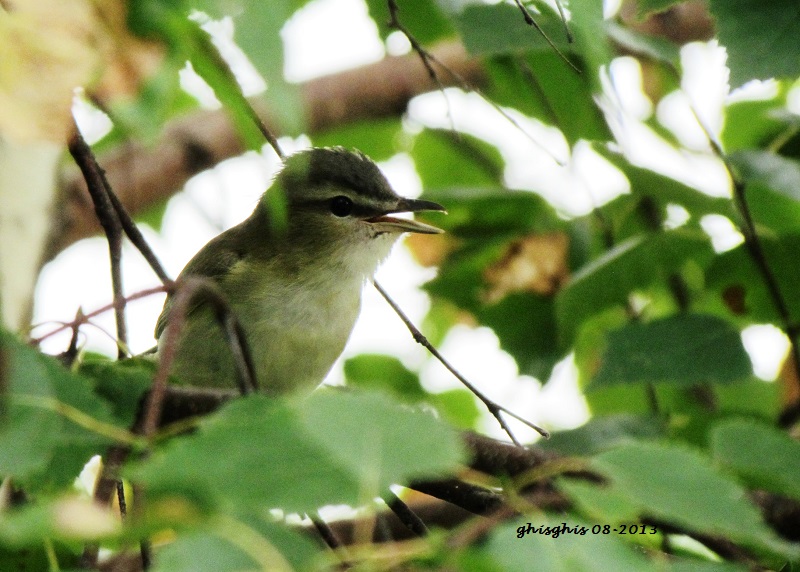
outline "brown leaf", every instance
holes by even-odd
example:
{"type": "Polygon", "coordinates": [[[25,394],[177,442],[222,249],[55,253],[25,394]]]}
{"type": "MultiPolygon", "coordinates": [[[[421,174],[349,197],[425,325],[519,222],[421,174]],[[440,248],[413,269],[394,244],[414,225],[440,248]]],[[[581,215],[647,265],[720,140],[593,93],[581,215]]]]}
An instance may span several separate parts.
{"type": "Polygon", "coordinates": [[[553,295],[569,278],[569,271],[567,262],[569,242],[568,236],[562,232],[529,235],[511,242],[501,259],[484,270],[483,277],[487,285],[484,295],[486,303],[496,303],[509,294],[515,292],[532,292],[543,295],[553,295]]]}

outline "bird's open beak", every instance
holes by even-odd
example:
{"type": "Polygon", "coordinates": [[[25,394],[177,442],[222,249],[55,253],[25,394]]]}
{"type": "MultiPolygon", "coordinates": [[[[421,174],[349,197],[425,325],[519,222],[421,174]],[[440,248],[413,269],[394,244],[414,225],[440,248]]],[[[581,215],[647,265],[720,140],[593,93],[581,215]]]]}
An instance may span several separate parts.
{"type": "Polygon", "coordinates": [[[446,212],[445,208],[437,203],[425,200],[400,198],[395,208],[382,215],[366,219],[364,220],[371,224],[374,228],[380,232],[411,232],[425,234],[437,234],[445,232],[441,229],[415,220],[387,216],[394,213],[408,212],[433,211],[446,212]]]}

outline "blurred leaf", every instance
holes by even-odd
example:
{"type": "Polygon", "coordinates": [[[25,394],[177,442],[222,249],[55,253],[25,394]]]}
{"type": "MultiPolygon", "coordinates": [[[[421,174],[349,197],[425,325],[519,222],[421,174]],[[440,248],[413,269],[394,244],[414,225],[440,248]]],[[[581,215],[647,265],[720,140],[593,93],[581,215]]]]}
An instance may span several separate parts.
{"type": "MultiPolygon", "coordinates": [[[[659,62],[665,63],[673,70],[678,70],[680,66],[680,52],[678,46],[666,39],[639,32],[629,27],[620,25],[612,21],[607,21],[606,28],[609,38],[621,47],[636,54],[642,55],[659,62]]],[[[662,0],[666,2],[678,2],[683,0],[662,0]]]]}
{"type": "Polygon", "coordinates": [[[288,528],[265,522],[258,518],[252,517],[244,519],[235,529],[231,528],[230,521],[224,520],[211,527],[211,532],[200,531],[184,534],[165,546],[156,550],[154,572],[217,572],[223,570],[256,570],[259,564],[240,548],[243,543],[251,546],[255,540],[259,542],[260,555],[264,556],[266,551],[274,552],[270,570],[309,570],[313,568],[313,560],[320,552],[311,540],[288,528]],[[242,538],[241,527],[249,527],[248,532],[253,534],[254,538],[242,538]],[[236,536],[238,544],[234,546],[229,536],[236,536]]]}
{"type": "Polygon", "coordinates": [[[726,47],[728,54],[728,66],[731,70],[730,79],[731,87],[738,87],[751,79],[794,78],[800,75],[800,59],[795,39],[800,33],[800,5],[793,0],[773,0],[769,2],[758,0],[711,0],[710,9],[716,20],[717,31],[721,44],[726,47]]]}
{"type": "Polygon", "coordinates": [[[447,206],[449,215],[435,222],[459,240],[460,245],[442,264],[440,274],[424,287],[434,296],[448,301],[473,314],[479,322],[494,329],[504,350],[512,354],[523,373],[547,379],[553,365],[563,356],[552,333],[554,327],[553,298],[549,296],[511,290],[499,300],[489,298],[489,284],[485,276],[489,267],[508,257],[509,251],[522,240],[563,227],[564,222],[559,220],[552,208],[540,197],[528,192],[498,191],[487,189],[453,189],[436,194],[435,198],[447,206]]]}
{"type": "MultiPolygon", "coordinates": [[[[500,3],[491,5],[470,3],[466,5],[460,13],[455,16],[455,21],[467,51],[474,55],[491,55],[523,52],[532,50],[548,52],[553,50],[540,32],[526,23],[519,9],[512,4],[500,3]]],[[[567,46],[563,24],[558,13],[549,6],[539,3],[536,8],[541,13],[532,15],[537,23],[553,42],[562,49],[567,46]]],[[[574,73],[562,60],[560,66],[562,73],[574,73]]]]}
{"type": "MultiPolygon", "coordinates": [[[[156,37],[168,46],[171,57],[180,60],[188,60],[195,72],[207,82],[231,118],[247,149],[260,150],[266,141],[252,118],[249,104],[242,94],[241,88],[228,65],[219,54],[208,33],[201,29],[200,24],[188,18],[190,5],[182,0],[163,2],[156,0],[133,0],[129,8],[128,21],[132,31],[145,37],[156,37]]],[[[280,42],[280,36],[276,33],[258,36],[263,44],[276,41],[280,42]]],[[[260,21],[274,24],[286,20],[269,16],[260,21]]],[[[289,111],[294,107],[287,102],[283,116],[290,117],[289,111]]],[[[262,7],[261,11],[255,10],[256,15],[266,12],[262,7]]]]}
{"type": "Polygon", "coordinates": [[[441,414],[444,419],[460,428],[473,430],[480,414],[473,395],[465,389],[456,389],[439,393],[429,393],[421,386],[418,374],[409,370],[396,357],[374,354],[362,354],[344,361],[344,371],[348,386],[356,387],[362,390],[381,390],[390,392],[399,399],[412,404],[425,403],[432,405],[441,414]]]}
{"type": "Polygon", "coordinates": [[[389,159],[398,152],[398,139],[403,133],[401,122],[395,118],[364,121],[337,126],[322,133],[310,134],[315,147],[335,146],[339,145],[359,150],[375,161],[384,161],[389,159]]]}
{"type": "Polygon", "coordinates": [[[710,442],[712,454],[717,461],[744,479],[754,488],[763,489],[800,500],[800,482],[797,477],[800,473],[800,444],[785,433],[767,425],[741,419],[731,419],[718,424],[711,433],[710,442]]]}
{"type": "Polygon", "coordinates": [[[798,558],[800,551],[779,538],[764,524],[756,507],[748,501],[744,490],[736,483],[714,469],[709,459],[692,450],[672,445],[649,443],[634,443],[597,455],[593,463],[597,471],[610,479],[612,488],[640,506],[641,513],[673,523],[692,531],[725,536],[737,543],[752,547],[758,547],[792,559],[798,558]]]}
{"type": "MultiPolygon", "coordinates": [[[[558,488],[570,497],[576,504],[582,516],[590,519],[594,522],[613,523],[635,523],[639,521],[639,506],[627,495],[616,488],[599,486],[592,483],[571,480],[563,478],[558,481],[558,488]]],[[[653,532],[652,528],[646,532],[653,532]]]]}
{"type": "MultiPolygon", "coordinates": [[[[407,28],[417,41],[424,45],[443,39],[453,34],[454,30],[451,21],[443,12],[437,0],[397,0],[398,18],[403,26],[407,28]]],[[[388,25],[390,18],[387,0],[365,0],[370,14],[377,27],[381,38],[385,40],[395,30],[388,25]]]]}
{"type": "MultiPolygon", "coordinates": [[[[614,56],[606,32],[605,20],[603,14],[603,3],[592,0],[573,0],[569,3],[572,17],[569,28],[573,31],[575,49],[580,55],[583,61],[582,72],[586,77],[582,80],[589,85],[593,93],[599,92],[602,88],[599,77],[599,73],[603,66],[607,66],[614,56]]],[[[599,139],[605,140],[610,138],[610,134],[606,129],[606,123],[602,122],[604,136],[599,139]]],[[[572,70],[568,70],[573,75],[577,74],[572,70]]],[[[587,139],[594,139],[594,137],[583,137],[587,139]]]]}
{"type": "Polygon", "coordinates": [[[665,283],[670,275],[678,272],[688,261],[693,261],[703,267],[712,259],[713,253],[707,236],[699,229],[679,229],[634,237],[615,246],[605,254],[589,263],[574,274],[571,281],[557,294],[556,307],[560,335],[564,344],[570,345],[579,327],[587,318],[615,305],[625,306],[632,291],[645,288],[657,283],[665,283]]]}
{"type": "Polygon", "coordinates": [[[131,427],[135,420],[142,397],[150,388],[157,364],[156,360],[139,357],[118,361],[112,361],[105,359],[93,359],[84,361],[79,368],[79,373],[94,380],[96,393],[110,403],[121,426],[131,427]]]}
{"type": "Polygon", "coordinates": [[[425,129],[414,138],[411,154],[427,196],[437,200],[440,196],[439,190],[466,187],[496,186],[502,182],[504,164],[497,149],[485,142],[465,134],[456,134],[450,131],[435,129],[425,129]]]}
{"type": "MultiPolygon", "coordinates": [[[[659,569],[654,562],[648,560],[642,553],[626,542],[617,534],[591,534],[592,524],[571,517],[566,526],[587,529],[584,534],[567,533],[559,534],[554,539],[553,534],[529,533],[521,538],[517,538],[518,528],[527,527],[528,523],[519,521],[494,528],[484,550],[491,558],[497,571],[512,572],[531,569],[531,563],[535,562],[535,570],[542,572],[565,572],[577,570],[585,572],[598,572],[612,570],[627,570],[654,571],[659,569]]],[[[543,530],[561,528],[565,520],[555,516],[542,516],[535,517],[532,525],[543,530]]]]}
{"type": "Polygon", "coordinates": [[[455,432],[426,414],[398,406],[378,394],[349,394],[330,391],[317,393],[295,408],[265,396],[252,396],[227,405],[215,415],[203,421],[195,434],[172,442],[130,471],[130,476],[144,484],[153,497],[181,494],[189,488],[196,494],[247,513],[278,507],[290,512],[303,512],[328,504],[360,505],[366,490],[376,495],[391,484],[422,476],[434,476],[453,467],[461,458],[461,445],[455,432]],[[224,457],[225,463],[210,462],[224,457]]]}
{"type": "Polygon", "coordinates": [[[447,216],[442,216],[426,218],[456,238],[465,240],[465,250],[481,247],[488,242],[499,243],[506,239],[517,238],[523,235],[561,230],[565,225],[550,205],[541,197],[531,192],[492,188],[467,188],[444,188],[430,193],[426,191],[425,197],[436,200],[445,206],[448,212],[447,216]]]}
{"type": "MultiPolygon", "coordinates": [[[[9,571],[17,571],[21,572],[30,571],[48,570],[49,563],[47,554],[44,547],[40,544],[39,546],[17,550],[7,549],[0,544],[0,570],[9,571]]],[[[55,543],[56,557],[62,569],[79,569],[80,554],[66,550],[60,543],[55,543]]]]}
{"type": "Polygon", "coordinates": [[[751,150],[734,153],[729,157],[746,185],[745,195],[753,219],[757,225],[762,225],[779,232],[796,231],[800,228],[800,162],[782,157],[771,152],[751,150]]]}
{"type": "MultiPolygon", "coordinates": [[[[707,288],[721,298],[726,304],[732,315],[746,317],[747,323],[781,323],[782,319],[776,310],[775,302],[766,287],[763,277],[746,246],[742,245],[716,256],[706,271],[707,288]]],[[[766,234],[759,236],[766,263],[775,279],[788,308],[791,320],[795,321],[800,315],[800,291],[796,286],[800,281],[800,268],[797,264],[797,253],[800,249],[800,234],[793,233],[776,235],[766,234]]]]}
{"type": "Polygon", "coordinates": [[[8,417],[0,428],[0,476],[15,476],[15,481],[25,483],[34,477],[39,486],[53,487],[71,483],[92,454],[102,452],[112,439],[78,425],[54,410],[59,402],[73,408],[97,422],[113,424],[114,420],[107,403],[94,394],[88,380],[67,370],[53,358],[23,344],[5,331],[0,331],[0,344],[8,362],[9,398],[6,404],[8,417]]]}
{"type": "Polygon", "coordinates": [[[635,196],[652,200],[661,208],[662,214],[668,204],[676,204],[685,208],[693,219],[698,220],[706,214],[721,214],[736,221],[738,216],[730,199],[710,196],[698,190],[688,186],[674,179],[648,169],[631,164],[622,156],[609,150],[605,145],[594,145],[593,149],[619,169],[629,180],[631,187],[631,193],[635,196]]]}
{"type": "Polygon", "coordinates": [[[602,357],[599,369],[591,382],[590,388],[616,384],[639,384],[665,382],[689,385],[700,383],[730,383],[744,380],[752,374],[752,366],[749,357],[742,344],[740,332],[727,321],[713,316],[697,314],[680,314],[644,324],[633,322],[609,334],[608,346],[602,357]]]}
{"type": "Polygon", "coordinates": [[[474,395],[469,391],[465,389],[453,389],[438,393],[430,394],[428,399],[440,413],[442,418],[458,428],[476,430],[478,429],[477,425],[482,416],[474,395]]]}
{"type": "Polygon", "coordinates": [[[664,431],[663,423],[655,417],[624,414],[608,416],[595,416],[584,425],[576,429],[552,433],[550,440],[542,441],[540,446],[545,449],[558,451],[561,455],[575,456],[593,455],[602,451],[627,443],[655,439],[663,435],[664,431]]]}
{"type": "Polygon", "coordinates": [[[777,81],[777,94],[767,99],[738,101],[725,106],[725,121],[721,135],[721,140],[727,152],[732,153],[745,149],[766,148],[782,133],[798,123],[798,117],[786,110],[786,96],[790,86],[789,82],[783,81],[777,81]]]}
{"type": "Polygon", "coordinates": [[[382,390],[387,391],[404,400],[411,402],[417,402],[425,398],[426,393],[421,387],[418,375],[408,369],[396,358],[391,356],[375,354],[361,354],[345,361],[344,366],[345,377],[348,385],[364,390],[382,390]]]}
{"type": "Polygon", "coordinates": [[[490,84],[486,91],[487,96],[501,105],[511,106],[528,115],[560,129],[569,143],[573,144],[580,139],[591,140],[606,140],[611,137],[606,122],[592,98],[593,89],[585,74],[578,74],[566,66],[561,58],[550,50],[531,54],[503,54],[490,60],[487,67],[490,78],[490,84]]]}
{"type": "Polygon", "coordinates": [[[252,570],[257,569],[257,563],[240,549],[234,546],[229,542],[206,532],[191,532],[182,535],[170,543],[156,551],[154,561],[153,572],[216,572],[222,570],[252,570]]]}
{"type": "Polygon", "coordinates": [[[147,145],[152,145],[163,132],[165,123],[176,116],[198,108],[198,101],[181,88],[179,77],[179,72],[186,64],[185,58],[169,57],[164,59],[157,71],[142,84],[132,100],[112,100],[110,114],[113,124],[112,130],[97,144],[93,145],[93,150],[98,154],[131,139],[135,139],[147,145]]]}

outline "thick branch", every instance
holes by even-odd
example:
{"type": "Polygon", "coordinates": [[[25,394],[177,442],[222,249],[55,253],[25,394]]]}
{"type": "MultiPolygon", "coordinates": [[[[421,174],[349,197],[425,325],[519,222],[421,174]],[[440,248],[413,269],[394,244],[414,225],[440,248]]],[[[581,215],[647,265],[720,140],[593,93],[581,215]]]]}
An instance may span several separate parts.
{"type": "MultiPolygon", "coordinates": [[[[198,112],[168,124],[159,140],[151,147],[133,143],[98,158],[106,172],[108,180],[128,212],[136,215],[180,190],[190,177],[215,165],[225,159],[242,154],[245,150],[225,110],[198,112]]],[[[302,84],[300,90],[308,120],[307,131],[312,134],[340,125],[359,121],[402,115],[411,98],[437,88],[415,53],[400,57],[389,57],[379,62],[333,75],[321,77],[302,84]]],[[[67,246],[80,239],[99,231],[85,184],[77,172],[65,178],[62,203],[55,211],[53,228],[44,260],[50,260],[67,246]]],[[[480,85],[484,80],[480,64],[467,56],[461,44],[449,43],[430,51],[435,57],[471,84],[480,85]]],[[[276,132],[276,125],[269,120],[270,112],[255,104],[256,110],[269,129],[276,132]]],[[[442,83],[453,86],[451,79],[443,76],[442,83]]]]}

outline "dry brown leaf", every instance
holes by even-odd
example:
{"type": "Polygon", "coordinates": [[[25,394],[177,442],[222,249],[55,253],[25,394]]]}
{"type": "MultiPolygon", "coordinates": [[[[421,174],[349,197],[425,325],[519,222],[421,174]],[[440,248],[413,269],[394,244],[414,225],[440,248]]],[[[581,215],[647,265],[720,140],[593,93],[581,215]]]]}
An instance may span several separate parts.
{"type": "Polygon", "coordinates": [[[486,303],[496,303],[511,293],[524,291],[545,295],[552,295],[569,279],[568,256],[569,238],[563,231],[554,233],[529,235],[511,242],[500,260],[484,269],[483,277],[487,285],[484,296],[486,303]]]}

